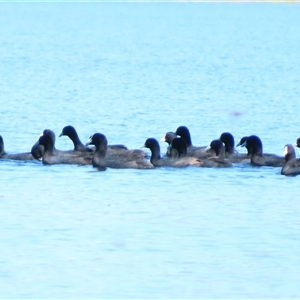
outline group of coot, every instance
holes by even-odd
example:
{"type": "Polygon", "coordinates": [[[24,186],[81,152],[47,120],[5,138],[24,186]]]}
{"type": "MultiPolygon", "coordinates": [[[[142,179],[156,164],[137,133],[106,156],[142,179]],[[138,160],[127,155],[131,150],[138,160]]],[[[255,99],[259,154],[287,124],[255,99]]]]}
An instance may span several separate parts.
{"type": "MultiPolygon", "coordinates": [[[[161,155],[159,143],[155,138],[148,138],[142,146],[151,150],[151,158],[147,160],[147,153],[139,149],[130,150],[125,146],[120,144],[112,145],[108,145],[107,138],[101,133],[96,133],[91,136],[85,146],[80,140],[74,127],[69,125],[63,128],[59,136],[67,136],[72,140],[75,150],[63,151],[55,148],[55,135],[53,131],[48,129],[44,130],[39,139],[32,147],[31,152],[25,153],[10,154],[5,152],[3,139],[0,135],[0,159],[23,160],[37,159],[41,161],[45,164],[65,164],[92,165],[99,170],[105,170],[107,167],[112,168],[125,168],[150,169],[163,166],[170,167],[185,167],[189,166],[202,167],[230,167],[234,164],[239,163],[250,163],[256,166],[264,166],[281,167],[281,174],[289,176],[295,176],[300,174],[300,160],[296,159],[295,151],[292,144],[285,145],[283,157],[272,154],[263,153],[263,146],[259,137],[255,135],[247,136],[243,137],[237,145],[247,149],[247,154],[239,154],[235,149],[235,144],[233,135],[228,132],[222,133],[220,137],[212,141],[209,146],[197,147],[192,144],[191,136],[189,130],[186,126],[181,126],[177,128],[176,132],[167,132],[160,141],[168,143],[167,154],[161,155]]],[[[300,139],[297,139],[295,146],[300,147],[300,139]]]]}

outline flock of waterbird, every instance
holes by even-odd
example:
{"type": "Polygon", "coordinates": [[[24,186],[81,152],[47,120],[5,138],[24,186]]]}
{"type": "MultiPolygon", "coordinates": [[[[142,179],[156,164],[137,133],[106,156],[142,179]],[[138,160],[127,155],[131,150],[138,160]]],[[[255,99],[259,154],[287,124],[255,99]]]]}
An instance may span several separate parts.
{"type": "MultiPolygon", "coordinates": [[[[159,142],[154,138],[148,138],[143,145],[144,148],[149,148],[151,152],[151,156],[149,160],[146,152],[140,149],[129,150],[126,146],[120,144],[114,145],[108,145],[107,138],[101,133],[96,133],[91,136],[85,145],[81,142],[75,129],[72,125],[65,126],[59,136],[68,136],[73,143],[75,149],[66,151],[59,150],[55,148],[55,133],[49,129],[45,129],[37,141],[32,147],[31,152],[11,154],[5,152],[3,139],[0,134],[0,159],[19,160],[32,160],[37,159],[48,165],[59,164],[91,165],[101,171],[106,170],[106,168],[121,168],[152,169],[158,167],[185,167],[189,166],[202,167],[230,167],[234,164],[242,163],[246,163],[257,166],[264,166],[281,167],[281,174],[288,176],[295,176],[300,174],[300,160],[296,158],[295,150],[293,144],[286,144],[284,148],[284,153],[282,157],[274,154],[263,153],[263,146],[260,138],[256,135],[246,136],[242,138],[236,147],[241,146],[247,148],[247,154],[240,154],[235,149],[235,144],[233,135],[228,132],[222,133],[220,137],[212,141],[209,146],[197,147],[192,144],[191,136],[189,130],[186,126],[181,126],[177,128],[176,132],[167,132],[160,141],[168,144],[166,155],[161,155],[159,142]]],[[[296,142],[295,146],[300,147],[300,137],[296,142]]]]}

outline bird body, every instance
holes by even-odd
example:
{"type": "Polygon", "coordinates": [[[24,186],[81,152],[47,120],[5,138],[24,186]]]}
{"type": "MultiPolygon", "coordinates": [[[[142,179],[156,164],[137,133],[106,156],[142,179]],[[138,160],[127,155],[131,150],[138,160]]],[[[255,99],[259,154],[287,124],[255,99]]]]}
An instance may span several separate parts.
{"type": "Polygon", "coordinates": [[[1,135],[0,136],[0,159],[18,160],[33,160],[34,158],[30,152],[18,153],[13,154],[7,153],[5,152],[4,145],[4,141],[1,135]]]}
{"type": "Polygon", "coordinates": [[[300,175],[300,166],[298,166],[298,161],[297,163],[295,151],[293,145],[289,144],[286,144],[284,148],[284,152],[285,162],[281,170],[281,174],[283,175],[290,176],[295,176],[300,175]]]}
{"type": "Polygon", "coordinates": [[[69,152],[65,151],[59,151],[55,150],[53,142],[54,142],[52,137],[51,136],[46,134],[47,135],[42,135],[39,139],[39,144],[43,146],[45,151],[44,150],[43,156],[39,158],[43,163],[44,164],[52,165],[55,164],[69,164],[84,165],[88,165],[92,163],[92,154],[87,153],[86,155],[83,155],[74,151],[69,152]]]}
{"type": "Polygon", "coordinates": [[[257,166],[264,166],[281,167],[284,165],[285,161],[284,157],[281,157],[275,154],[269,154],[271,153],[265,154],[263,152],[263,146],[261,140],[258,136],[254,135],[252,135],[247,137],[243,137],[243,141],[239,143],[242,147],[246,147],[248,154],[251,158],[251,164],[257,166]]]}
{"type": "Polygon", "coordinates": [[[113,168],[123,168],[144,169],[151,169],[155,167],[152,164],[136,153],[140,153],[139,151],[131,150],[126,150],[118,152],[114,152],[108,153],[107,140],[104,134],[98,133],[94,133],[90,138],[86,145],[86,146],[91,145],[95,145],[95,149],[92,161],[93,167],[97,168],[100,170],[105,170],[106,167],[113,168]]]}
{"type": "Polygon", "coordinates": [[[151,152],[151,156],[150,160],[152,164],[156,167],[174,167],[178,168],[179,167],[196,166],[200,166],[201,162],[196,158],[192,157],[177,157],[179,158],[171,157],[161,157],[160,151],[160,147],[158,141],[154,138],[148,138],[145,142],[145,143],[143,147],[149,148],[151,152]]]}

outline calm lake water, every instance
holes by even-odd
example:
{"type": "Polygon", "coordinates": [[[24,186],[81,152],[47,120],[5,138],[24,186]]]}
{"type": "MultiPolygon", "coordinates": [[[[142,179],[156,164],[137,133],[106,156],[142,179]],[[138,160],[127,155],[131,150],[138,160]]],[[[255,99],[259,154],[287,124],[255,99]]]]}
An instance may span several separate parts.
{"type": "MultiPolygon", "coordinates": [[[[0,3],[0,110],[1,114],[0,133],[4,137],[6,152],[28,152],[43,129],[50,127],[58,136],[64,126],[73,125],[84,143],[94,132],[104,132],[110,144],[122,143],[131,148],[140,148],[148,137],[160,138],[168,131],[174,131],[182,124],[190,128],[194,145],[206,145],[225,131],[232,132],[237,142],[242,136],[255,134],[261,137],[265,151],[282,155],[284,145],[295,141],[299,137],[300,85],[300,4],[140,3],[0,3]]],[[[300,298],[300,208],[298,196],[300,177],[290,178],[280,175],[280,168],[256,167],[244,164],[227,169],[165,168],[150,170],[113,170],[99,172],[88,166],[61,165],[44,166],[37,162],[20,162],[1,160],[0,165],[1,178],[0,185],[0,298],[194,298],[300,298]]],[[[72,143],[65,137],[57,138],[56,147],[63,150],[72,149],[72,143]]]]}

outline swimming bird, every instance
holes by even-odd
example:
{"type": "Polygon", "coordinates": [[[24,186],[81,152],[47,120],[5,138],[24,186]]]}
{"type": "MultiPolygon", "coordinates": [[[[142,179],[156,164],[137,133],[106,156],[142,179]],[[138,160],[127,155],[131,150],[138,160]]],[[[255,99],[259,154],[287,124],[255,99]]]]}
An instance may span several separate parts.
{"type": "Polygon", "coordinates": [[[108,154],[107,149],[108,149],[107,144],[108,144],[107,139],[104,134],[100,133],[94,133],[90,138],[86,144],[86,146],[90,145],[94,145],[95,149],[92,161],[93,167],[97,168],[100,170],[105,170],[106,167],[113,168],[122,168],[145,169],[151,169],[155,167],[148,161],[141,157],[135,156],[135,153],[129,150],[119,153],[121,154],[112,153],[108,154]]]}
{"type": "Polygon", "coordinates": [[[295,151],[293,145],[289,144],[286,144],[284,148],[284,152],[283,154],[285,158],[285,162],[281,170],[281,174],[283,175],[290,176],[295,176],[300,175],[300,168],[297,163],[295,151]]]}
{"type": "Polygon", "coordinates": [[[85,156],[80,153],[80,155],[77,153],[73,151],[73,153],[69,153],[62,151],[55,151],[54,145],[54,141],[51,135],[45,134],[39,137],[39,145],[42,145],[44,148],[44,152],[42,157],[39,157],[39,161],[40,160],[45,164],[51,165],[56,164],[69,164],[84,165],[88,165],[92,163],[92,155],[88,153],[85,156]]]}
{"type": "Polygon", "coordinates": [[[234,163],[249,162],[251,157],[246,154],[241,154],[236,151],[234,147],[235,146],[234,139],[233,135],[231,133],[227,132],[223,132],[220,137],[220,140],[224,143],[225,147],[225,156],[228,158],[234,163]]]}
{"type": "Polygon", "coordinates": [[[234,144],[234,138],[232,134],[228,132],[223,132],[220,137],[219,139],[224,143],[225,147],[225,153],[227,154],[231,154],[235,153],[234,144]]]}
{"type": "MultiPolygon", "coordinates": [[[[51,145],[48,141],[48,147],[52,150],[50,150],[52,157],[53,155],[57,156],[74,157],[81,156],[85,157],[89,155],[91,159],[92,158],[93,152],[88,151],[84,151],[64,150],[59,150],[55,148],[55,141],[56,139],[55,134],[52,130],[48,129],[45,129],[40,136],[47,136],[52,140],[51,145]]],[[[31,153],[35,159],[40,160],[41,160],[44,154],[45,150],[39,141],[35,144],[34,144],[31,150],[31,153]]]]}
{"type": "Polygon", "coordinates": [[[206,148],[207,151],[210,150],[214,152],[216,156],[212,156],[205,159],[206,160],[201,159],[202,163],[202,167],[231,167],[232,165],[231,161],[225,157],[225,147],[223,142],[219,139],[214,139],[216,140],[211,141],[210,145],[206,148]]]}
{"type": "Polygon", "coordinates": [[[209,150],[213,150],[216,156],[223,159],[225,158],[225,148],[224,144],[221,139],[216,139],[212,141],[211,141],[210,145],[205,149],[209,150]]]}
{"type": "Polygon", "coordinates": [[[173,132],[168,132],[161,138],[160,142],[165,142],[169,144],[167,145],[170,145],[173,139],[177,137],[177,134],[173,132]]]}
{"type": "Polygon", "coordinates": [[[21,153],[11,154],[6,153],[4,147],[4,141],[1,135],[0,136],[0,158],[2,159],[19,160],[33,160],[34,158],[30,152],[21,153]]]}
{"type": "Polygon", "coordinates": [[[240,141],[236,146],[236,147],[244,145],[246,141],[248,138],[248,136],[245,136],[241,138],[240,141]]]}
{"type": "MultiPolygon", "coordinates": [[[[34,158],[38,160],[42,160],[42,158],[45,152],[45,150],[44,146],[39,143],[39,139],[32,147],[31,149],[31,153],[34,158]]],[[[39,138],[43,135],[49,135],[52,140],[54,145],[55,143],[55,134],[52,130],[48,129],[45,129],[41,134],[39,137],[39,138]]],[[[53,149],[52,151],[55,152],[57,151],[53,145],[53,149]]]]}
{"type": "Polygon", "coordinates": [[[160,167],[164,166],[169,167],[179,167],[196,166],[200,166],[201,164],[200,160],[194,157],[180,157],[176,158],[170,157],[161,157],[160,151],[160,147],[158,141],[154,138],[148,138],[145,142],[143,146],[143,147],[148,148],[149,148],[151,152],[151,156],[150,160],[152,164],[156,167],[160,167]]]}
{"type": "MultiPolygon", "coordinates": [[[[63,128],[61,133],[60,133],[59,137],[64,136],[68,136],[71,140],[73,143],[75,152],[76,151],[80,151],[84,152],[88,151],[89,152],[93,152],[93,149],[86,147],[83,144],[80,140],[78,135],[77,132],[73,126],[69,125],[63,128]]],[[[126,146],[119,144],[115,145],[108,145],[108,149],[113,150],[117,150],[115,151],[122,150],[128,150],[128,148],[126,146]]]]}
{"type": "Polygon", "coordinates": [[[281,167],[284,165],[285,161],[284,157],[281,157],[277,155],[273,154],[263,154],[263,146],[261,140],[258,136],[254,135],[252,135],[248,137],[244,137],[244,141],[245,140],[241,146],[246,148],[251,158],[251,164],[258,166],[266,166],[281,167]]]}
{"type": "Polygon", "coordinates": [[[188,148],[194,149],[196,150],[200,149],[204,149],[207,147],[197,147],[192,145],[191,135],[189,129],[185,126],[179,126],[176,131],[176,135],[177,135],[184,139],[186,143],[188,148]]]}
{"type": "MultiPolygon", "coordinates": [[[[31,149],[31,153],[34,158],[38,160],[42,160],[42,158],[45,152],[45,150],[44,146],[39,143],[39,139],[32,147],[31,149]]],[[[43,135],[47,135],[52,139],[53,143],[53,145],[55,144],[55,134],[52,130],[48,129],[44,129],[39,138],[43,135]]],[[[56,152],[61,152],[55,148],[55,146],[53,146],[53,150],[51,151],[56,152]]]]}
{"type": "Polygon", "coordinates": [[[297,142],[293,145],[295,146],[299,148],[300,148],[300,138],[299,138],[295,141],[297,142]]]}
{"type": "MultiPolygon", "coordinates": [[[[206,150],[214,153],[215,154],[214,156],[210,156],[206,158],[200,158],[202,159],[194,158],[196,159],[200,162],[199,167],[229,167],[232,165],[230,161],[225,158],[225,149],[222,141],[218,139],[219,140],[213,140],[207,148],[206,150]]],[[[187,147],[185,141],[183,144],[182,142],[174,143],[175,139],[173,141],[172,150],[177,150],[179,154],[183,149],[187,147]]]]}
{"type": "Polygon", "coordinates": [[[74,151],[88,152],[92,152],[93,150],[84,146],[82,142],[81,142],[77,133],[77,132],[73,126],[69,125],[63,128],[61,133],[60,133],[59,137],[64,136],[68,136],[71,140],[73,143],[74,147],[74,151]]]}
{"type": "Polygon", "coordinates": [[[198,147],[199,146],[193,146],[189,129],[185,126],[179,126],[176,131],[175,133],[179,136],[184,139],[187,145],[187,155],[189,156],[201,158],[205,158],[210,156],[213,154],[206,150],[207,147],[206,146],[202,146],[198,147]]]}
{"type": "Polygon", "coordinates": [[[39,144],[39,141],[38,141],[32,146],[31,151],[31,155],[32,155],[34,159],[41,160],[45,152],[45,148],[44,146],[39,144]]]}
{"type": "MultiPolygon", "coordinates": [[[[176,133],[172,132],[168,132],[161,138],[160,142],[165,142],[169,145],[168,146],[166,154],[167,156],[172,157],[171,144],[173,140],[173,139],[177,138],[177,137],[176,133]]],[[[173,150],[173,154],[176,158],[178,155],[178,153],[174,153],[174,152],[173,150]]]]}
{"type": "Polygon", "coordinates": [[[173,139],[170,145],[170,157],[180,157],[187,156],[187,145],[184,139],[179,137],[177,137],[173,139]]]}

